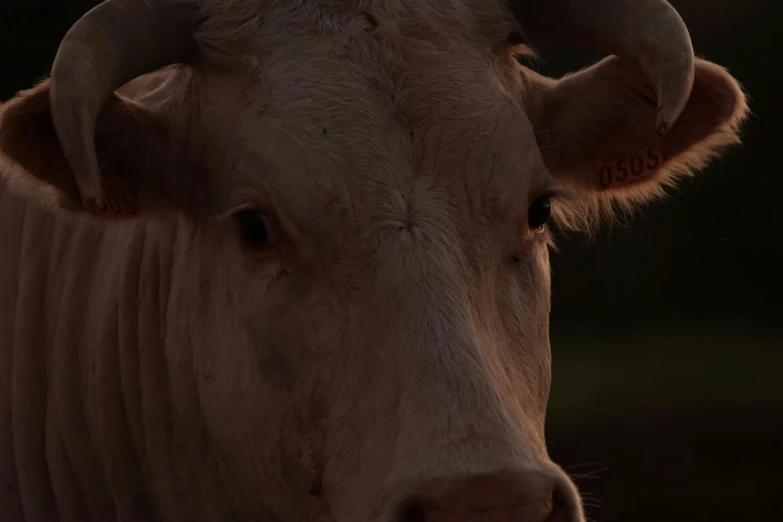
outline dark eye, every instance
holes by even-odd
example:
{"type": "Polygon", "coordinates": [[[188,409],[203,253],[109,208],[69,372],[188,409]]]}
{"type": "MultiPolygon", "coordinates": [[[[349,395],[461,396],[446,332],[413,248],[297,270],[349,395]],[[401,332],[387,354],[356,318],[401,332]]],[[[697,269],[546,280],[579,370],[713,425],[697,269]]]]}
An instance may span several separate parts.
{"type": "Polygon", "coordinates": [[[273,243],[276,238],[274,226],[268,217],[253,209],[243,209],[236,214],[240,229],[240,233],[247,244],[254,248],[260,248],[273,243]]]}
{"type": "Polygon", "coordinates": [[[549,220],[551,213],[551,208],[549,196],[541,196],[534,201],[529,208],[528,213],[528,225],[531,230],[540,230],[549,220]]]}

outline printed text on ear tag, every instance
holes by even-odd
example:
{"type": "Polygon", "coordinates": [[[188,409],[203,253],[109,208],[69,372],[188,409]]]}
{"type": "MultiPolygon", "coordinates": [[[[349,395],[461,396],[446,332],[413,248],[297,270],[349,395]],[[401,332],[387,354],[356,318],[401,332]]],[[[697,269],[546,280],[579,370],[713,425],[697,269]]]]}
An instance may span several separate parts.
{"type": "Polygon", "coordinates": [[[600,191],[617,188],[649,178],[659,170],[664,164],[663,150],[659,144],[640,152],[606,157],[598,161],[595,167],[597,189],[600,191]]]}
{"type": "Polygon", "coordinates": [[[90,203],[84,197],[80,195],[82,204],[85,209],[92,213],[107,217],[124,218],[135,218],[141,216],[136,198],[127,191],[106,189],[103,197],[97,203],[90,203]]]}

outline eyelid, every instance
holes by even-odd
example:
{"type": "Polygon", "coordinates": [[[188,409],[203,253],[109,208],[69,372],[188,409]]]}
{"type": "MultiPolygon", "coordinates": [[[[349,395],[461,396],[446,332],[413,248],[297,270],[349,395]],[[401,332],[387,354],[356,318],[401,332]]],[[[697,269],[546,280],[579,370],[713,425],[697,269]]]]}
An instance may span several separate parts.
{"type": "Polygon", "coordinates": [[[559,187],[546,187],[540,190],[531,192],[531,195],[535,195],[530,199],[530,203],[541,197],[548,197],[552,203],[562,202],[566,202],[575,198],[575,193],[566,189],[559,187]]]}
{"type": "Polygon", "coordinates": [[[221,222],[231,218],[237,214],[241,211],[246,210],[251,210],[258,211],[257,207],[250,203],[241,203],[230,207],[224,212],[213,216],[209,219],[216,222],[221,222]]]}
{"type": "Polygon", "coordinates": [[[223,221],[235,215],[239,212],[245,210],[252,210],[258,212],[263,215],[269,217],[275,217],[276,213],[268,201],[264,192],[255,190],[251,191],[244,191],[234,195],[227,209],[223,212],[212,217],[211,219],[218,222],[223,221]]]}

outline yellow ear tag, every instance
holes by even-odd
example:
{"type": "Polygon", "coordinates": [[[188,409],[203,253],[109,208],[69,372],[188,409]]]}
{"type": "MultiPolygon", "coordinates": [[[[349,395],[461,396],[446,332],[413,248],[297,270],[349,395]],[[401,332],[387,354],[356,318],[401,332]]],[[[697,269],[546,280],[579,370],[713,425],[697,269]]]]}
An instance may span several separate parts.
{"type": "Polygon", "coordinates": [[[607,156],[597,162],[594,168],[596,173],[596,188],[600,191],[618,188],[638,182],[649,178],[662,168],[665,161],[663,150],[659,143],[643,151],[630,154],[626,153],[607,156]]]}
{"type": "Polygon", "coordinates": [[[141,215],[137,201],[134,195],[127,190],[119,189],[115,187],[111,188],[107,186],[104,191],[104,196],[96,203],[90,203],[80,194],[81,201],[84,208],[89,212],[106,217],[123,218],[135,218],[141,215]]]}

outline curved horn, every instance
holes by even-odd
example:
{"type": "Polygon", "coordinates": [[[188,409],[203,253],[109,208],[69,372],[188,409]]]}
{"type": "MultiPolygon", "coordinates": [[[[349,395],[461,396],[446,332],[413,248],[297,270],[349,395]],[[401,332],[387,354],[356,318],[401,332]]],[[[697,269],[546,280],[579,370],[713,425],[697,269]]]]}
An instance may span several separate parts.
{"type": "Polygon", "coordinates": [[[581,45],[637,61],[656,86],[658,99],[657,116],[657,130],[662,136],[678,118],[689,98],[694,78],[694,56],[689,33],[682,19],[672,6],[665,0],[511,0],[512,9],[518,21],[533,38],[544,43],[561,43],[581,45]]]}
{"type": "Polygon", "coordinates": [[[171,64],[189,61],[195,52],[196,46],[192,37],[196,8],[191,2],[156,0],[108,0],[85,14],[68,32],[61,43],[53,64],[50,86],[50,99],[52,120],[63,151],[82,196],[90,202],[102,197],[102,185],[95,148],[95,126],[100,110],[114,90],[138,76],[171,64]]]}

